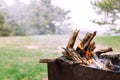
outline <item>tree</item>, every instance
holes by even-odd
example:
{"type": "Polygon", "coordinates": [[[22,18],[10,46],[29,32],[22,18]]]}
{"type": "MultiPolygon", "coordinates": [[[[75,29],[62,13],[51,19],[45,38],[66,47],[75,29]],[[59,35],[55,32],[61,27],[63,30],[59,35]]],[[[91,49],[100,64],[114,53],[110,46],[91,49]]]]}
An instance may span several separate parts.
{"type": "Polygon", "coordinates": [[[120,14],[119,16],[120,12],[120,0],[99,0],[97,1],[92,3],[95,8],[96,9],[98,14],[100,14],[104,15],[104,18],[100,20],[102,21],[95,21],[95,20],[92,22],[97,23],[101,25],[110,24],[111,25],[116,23],[116,21],[120,19],[120,14]]]}
{"type": "Polygon", "coordinates": [[[4,14],[6,14],[4,10],[5,10],[5,4],[3,0],[0,0],[0,36],[8,36],[10,33],[10,31],[6,24],[6,15],[4,14]]]}
{"type": "Polygon", "coordinates": [[[14,4],[10,6],[6,6],[4,2],[4,0],[0,0],[1,2],[0,1],[0,6],[1,6],[2,4],[2,7],[0,7],[0,9],[0,11],[4,14],[0,15],[1,21],[3,21],[3,23],[1,23],[2,27],[5,26],[3,27],[10,30],[9,36],[10,35],[34,35],[38,34],[36,35],[43,34],[54,34],[56,30],[57,26],[56,28],[56,23],[59,24],[57,23],[61,24],[65,21],[69,19],[70,17],[66,15],[71,11],[65,11],[65,10],[60,8],[56,6],[54,6],[51,4],[51,0],[30,0],[30,4],[25,4],[21,2],[19,1],[21,0],[14,0],[14,4]],[[5,13],[5,14],[3,13],[4,11],[5,13]],[[3,8],[3,4],[4,6],[3,8]]]}
{"type": "Polygon", "coordinates": [[[11,34],[9,35],[25,35],[26,34],[25,31],[25,23],[24,25],[26,14],[25,9],[26,11],[26,7],[22,2],[21,4],[20,0],[14,0],[14,4],[8,7],[7,8],[7,13],[8,15],[7,19],[7,23],[9,26],[11,30],[11,34]]]}
{"type": "Polygon", "coordinates": [[[66,15],[71,11],[65,11],[65,10],[58,7],[54,6],[51,4],[51,0],[40,0],[36,1],[38,0],[34,1],[36,0],[31,0],[31,3],[28,7],[28,11],[27,11],[28,13],[26,19],[27,23],[26,21],[26,27],[27,25],[26,30],[27,34],[54,34],[56,29],[56,24],[55,26],[56,22],[57,22],[61,23],[70,18],[67,16],[66,15]]]}

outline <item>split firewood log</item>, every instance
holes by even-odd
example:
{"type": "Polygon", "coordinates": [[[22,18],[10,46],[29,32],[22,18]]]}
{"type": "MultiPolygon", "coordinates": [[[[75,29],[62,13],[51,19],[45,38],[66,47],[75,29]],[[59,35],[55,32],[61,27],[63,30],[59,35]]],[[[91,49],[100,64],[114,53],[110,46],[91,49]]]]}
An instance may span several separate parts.
{"type": "Polygon", "coordinates": [[[88,49],[86,50],[93,51],[94,51],[96,47],[95,42],[92,42],[88,47],[88,49]]]}
{"type": "Polygon", "coordinates": [[[96,47],[95,44],[95,42],[92,42],[88,47],[86,53],[85,51],[85,56],[89,63],[93,62],[92,61],[91,57],[92,58],[93,58],[94,52],[93,52],[96,47]]]}
{"type": "Polygon", "coordinates": [[[91,36],[93,34],[88,32],[87,33],[84,37],[80,42],[77,47],[76,50],[80,55],[80,56],[84,57],[85,52],[84,47],[84,46],[91,36]]]}
{"type": "MultiPolygon", "coordinates": [[[[66,47],[66,49],[71,48],[73,48],[77,37],[79,33],[80,30],[75,30],[72,34],[66,47]]],[[[69,54],[68,53],[64,51],[63,53],[62,51],[63,56],[68,56],[69,54]]]]}
{"type": "Polygon", "coordinates": [[[72,50],[78,57],[82,62],[82,64],[88,65],[87,64],[87,63],[85,59],[86,58],[81,57],[75,49],[72,49],[72,50]]]}
{"type": "Polygon", "coordinates": [[[92,34],[92,33],[87,32],[87,33],[81,41],[81,44],[84,45],[85,45],[87,41],[88,41],[92,34]]]}
{"type": "Polygon", "coordinates": [[[93,33],[89,39],[84,46],[85,51],[89,46],[91,42],[95,36],[96,35],[96,31],[94,32],[93,33]]]}
{"type": "MultiPolygon", "coordinates": [[[[77,52],[79,53],[80,55],[83,56],[88,49],[88,48],[90,48],[90,44],[93,38],[95,37],[96,34],[96,31],[92,33],[87,33],[83,39],[79,44],[76,49],[77,52]]],[[[93,45],[94,45],[94,44],[93,45]]],[[[94,47],[95,47],[95,46],[94,47]]]]}
{"type": "Polygon", "coordinates": [[[96,33],[96,31],[92,33],[90,33],[88,32],[79,44],[76,49],[76,50],[79,54],[81,57],[85,57],[87,59],[88,63],[91,63],[92,61],[92,59],[91,59],[94,52],[93,52],[96,47],[95,44],[95,42],[91,43],[92,39],[95,37],[96,33]]]}
{"type": "Polygon", "coordinates": [[[100,58],[100,55],[105,53],[113,51],[113,50],[110,46],[110,48],[103,49],[95,52],[98,57],[100,58]]]}
{"type": "Polygon", "coordinates": [[[78,62],[76,63],[86,64],[82,58],[78,55],[77,54],[74,49],[69,48],[67,49],[63,48],[69,55],[72,59],[72,60],[78,62]]]}
{"type": "Polygon", "coordinates": [[[72,34],[66,47],[67,48],[73,48],[77,37],[80,30],[75,30],[72,34]]]}

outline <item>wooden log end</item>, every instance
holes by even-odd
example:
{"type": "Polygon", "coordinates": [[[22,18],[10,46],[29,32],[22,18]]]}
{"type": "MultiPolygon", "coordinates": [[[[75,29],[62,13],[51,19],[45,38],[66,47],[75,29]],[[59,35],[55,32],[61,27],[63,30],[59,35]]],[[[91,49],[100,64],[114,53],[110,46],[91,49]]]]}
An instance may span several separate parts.
{"type": "Polygon", "coordinates": [[[39,63],[47,63],[54,62],[56,60],[54,59],[41,59],[40,58],[39,63]]]}

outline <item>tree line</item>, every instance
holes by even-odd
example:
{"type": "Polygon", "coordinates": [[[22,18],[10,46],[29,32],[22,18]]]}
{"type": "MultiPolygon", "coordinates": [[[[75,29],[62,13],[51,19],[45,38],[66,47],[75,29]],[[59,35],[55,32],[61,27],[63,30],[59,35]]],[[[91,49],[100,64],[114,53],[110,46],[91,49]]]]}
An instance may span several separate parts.
{"type": "Polygon", "coordinates": [[[0,36],[21,35],[32,35],[55,34],[56,30],[56,28],[58,28],[61,24],[70,19],[70,17],[68,15],[70,11],[71,10],[65,10],[57,6],[52,5],[51,0],[30,0],[30,2],[29,4],[25,4],[21,2],[19,1],[21,0],[14,0],[14,4],[13,4],[10,6],[7,5],[4,0],[0,0],[0,36]]]}

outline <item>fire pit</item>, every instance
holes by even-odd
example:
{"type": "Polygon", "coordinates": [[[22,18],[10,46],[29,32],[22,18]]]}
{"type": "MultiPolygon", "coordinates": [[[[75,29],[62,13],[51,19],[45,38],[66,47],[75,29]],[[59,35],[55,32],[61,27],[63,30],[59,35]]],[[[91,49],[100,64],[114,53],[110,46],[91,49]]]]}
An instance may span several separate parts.
{"type": "Polygon", "coordinates": [[[70,38],[68,43],[66,47],[67,48],[62,48],[65,50],[61,53],[64,54],[60,57],[55,59],[40,59],[40,63],[47,63],[48,67],[48,79],[51,80],[116,80],[120,79],[120,60],[119,58],[120,54],[117,54],[107,55],[104,53],[112,51],[114,50],[112,48],[102,49],[98,51],[94,51],[96,47],[95,42],[92,42],[92,41],[96,34],[96,31],[92,33],[89,33],[89,32],[85,35],[83,39],[80,39],[80,42],[76,48],[75,50],[74,46],[75,42],[77,37],[78,37],[79,30],[75,30],[70,38]]]}
{"type": "Polygon", "coordinates": [[[51,80],[119,80],[120,78],[120,74],[119,72],[115,72],[103,70],[98,69],[84,66],[80,65],[71,65],[65,62],[58,62],[52,61],[54,62],[49,62],[48,65],[48,79],[51,80]]]}

